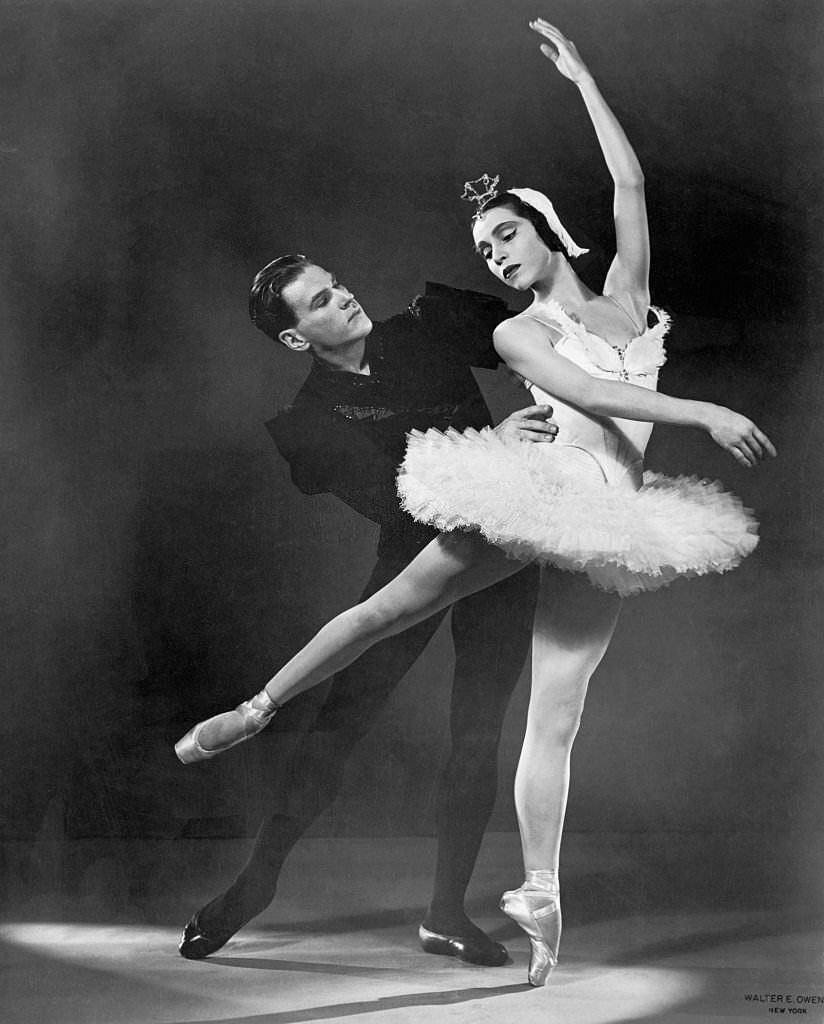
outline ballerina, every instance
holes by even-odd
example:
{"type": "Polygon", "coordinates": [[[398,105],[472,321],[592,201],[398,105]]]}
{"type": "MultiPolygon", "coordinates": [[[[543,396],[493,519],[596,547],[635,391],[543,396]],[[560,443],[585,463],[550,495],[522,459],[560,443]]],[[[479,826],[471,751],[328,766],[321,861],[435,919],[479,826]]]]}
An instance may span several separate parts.
{"type": "Polygon", "coordinates": [[[543,565],[533,642],[531,698],[514,791],[526,874],[524,885],[503,895],[501,907],[527,934],[531,947],[528,982],[544,985],[557,961],[561,929],[559,856],[569,783],[569,761],[590,679],[613,635],[623,595],[662,587],[678,577],[730,570],[757,544],[756,522],[738,499],[706,481],[643,474],[643,454],[654,422],[700,427],[745,467],[776,454],[768,437],[748,418],[721,406],[666,396],[655,391],[669,317],[649,306],[649,246],[642,171],[633,150],[574,45],[549,23],[539,18],[529,25],[542,39],[541,52],[579,89],[613,181],[616,252],[600,295],[586,287],[568,261],[579,253],[545,195],[528,188],[497,192],[488,176],[471,186],[480,205],[471,225],[476,249],[494,275],[510,287],[534,293],[528,309],[496,327],[495,348],[538,400],[552,403],[561,432],[554,445],[502,444],[491,431],[412,434],[398,481],[402,504],[418,519],[444,530],[394,580],[367,600],[335,617],[249,701],[194,726],[176,745],[177,756],[186,763],[212,757],[259,732],[286,701],[345,667],[372,645],[411,626],[463,596],[501,580],[532,560],[543,565]]]}

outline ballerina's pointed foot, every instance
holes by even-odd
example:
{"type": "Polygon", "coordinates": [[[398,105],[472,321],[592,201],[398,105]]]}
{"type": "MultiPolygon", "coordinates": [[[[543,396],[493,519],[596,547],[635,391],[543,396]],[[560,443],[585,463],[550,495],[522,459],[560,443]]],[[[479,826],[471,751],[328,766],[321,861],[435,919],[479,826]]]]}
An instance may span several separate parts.
{"type": "Polygon", "coordinates": [[[182,763],[187,764],[211,758],[250,738],[265,728],[282,705],[275,702],[264,689],[231,711],[214,716],[197,724],[175,744],[175,753],[182,763]]]}
{"type": "Polygon", "coordinates": [[[528,881],[522,888],[505,892],[501,899],[500,907],[526,934],[529,939],[531,952],[527,978],[531,985],[538,987],[546,984],[552,971],[557,964],[562,922],[561,917],[560,894],[558,888],[530,888],[528,881]]]}

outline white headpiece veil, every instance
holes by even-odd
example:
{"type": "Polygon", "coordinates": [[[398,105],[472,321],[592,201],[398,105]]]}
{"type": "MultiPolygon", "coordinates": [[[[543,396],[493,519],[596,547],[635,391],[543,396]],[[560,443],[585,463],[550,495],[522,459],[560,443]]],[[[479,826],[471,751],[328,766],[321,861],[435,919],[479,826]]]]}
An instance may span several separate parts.
{"type": "Polygon", "coordinates": [[[550,228],[559,239],[567,253],[571,257],[577,257],[590,251],[588,249],[578,246],[565,229],[552,203],[546,195],[537,190],[529,188],[513,188],[505,190],[535,209],[544,216],[550,228]]]}

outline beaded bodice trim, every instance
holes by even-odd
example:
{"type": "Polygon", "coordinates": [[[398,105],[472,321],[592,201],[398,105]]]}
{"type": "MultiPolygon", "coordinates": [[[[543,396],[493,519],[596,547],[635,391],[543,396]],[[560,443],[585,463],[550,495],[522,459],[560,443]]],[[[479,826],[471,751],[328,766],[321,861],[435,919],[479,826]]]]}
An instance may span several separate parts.
{"type": "Polygon", "coordinates": [[[663,340],[669,330],[671,319],[666,312],[654,306],[650,307],[658,321],[622,346],[612,345],[602,337],[586,328],[578,319],[570,314],[555,300],[551,300],[540,307],[554,322],[548,323],[533,313],[520,314],[561,331],[562,337],[556,344],[555,348],[568,339],[578,344],[594,367],[599,371],[620,380],[629,381],[636,377],[654,376],[667,359],[663,340]]]}

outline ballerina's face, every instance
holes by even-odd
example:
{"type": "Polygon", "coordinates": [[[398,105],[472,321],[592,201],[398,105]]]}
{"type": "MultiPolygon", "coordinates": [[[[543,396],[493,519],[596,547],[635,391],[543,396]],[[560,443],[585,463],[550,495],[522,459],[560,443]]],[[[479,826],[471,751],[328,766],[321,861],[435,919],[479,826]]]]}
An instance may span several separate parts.
{"type": "Polygon", "coordinates": [[[486,262],[491,273],[509,286],[517,290],[527,290],[548,270],[552,253],[540,237],[532,223],[505,206],[501,206],[484,213],[473,225],[473,235],[476,250],[486,262]]]}

